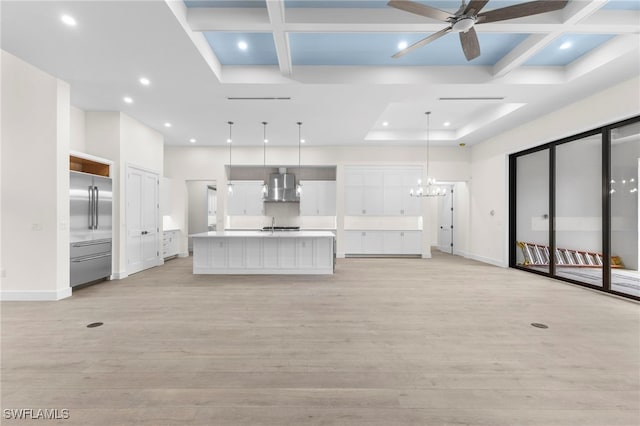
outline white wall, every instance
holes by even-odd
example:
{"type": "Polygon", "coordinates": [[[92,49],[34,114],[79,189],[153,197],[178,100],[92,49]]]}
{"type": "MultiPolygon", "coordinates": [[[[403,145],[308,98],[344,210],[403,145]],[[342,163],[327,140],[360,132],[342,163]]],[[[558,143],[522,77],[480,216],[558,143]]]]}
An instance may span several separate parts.
{"type": "Polygon", "coordinates": [[[523,150],[640,114],[640,78],[634,78],[525,124],[472,147],[471,162],[470,201],[470,225],[469,256],[479,260],[503,266],[508,266],[508,155],[523,150]],[[490,210],[496,211],[494,217],[489,214],[490,210]]]}
{"type": "MultiPolygon", "coordinates": [[[[224,167],[228,162],[228,147],[180,147],[166,146],[165,151],[165,176],[171,178],[172,218],[182,231],[184,236],[181,242],[180,253],[187,252],[186,223],[187,200],[185,180],[215,180],[220,188],[225,188],[227,181],[224,167]]],[[[302,165],[337,165],[336,175],[337,185],[337,213],[338,253],[344,252],[341,248],[344,225],[344,189],[342,185],[345,165],[420,165],[425,166],[426,155],[424,147],[370,147],[356,147],[352,146],[330,147],[305,146],[302,150],[302,165]]],[[[468,180],[470,176],[470,150],[466,148],[432,147],[430,166],[432,174],[442,181],[459,181],[468,180]]],[[[233,147],[233,165],[263,165],[263,147],[233,147]]],[[[293,147],[270,147],[268,153],[270,159],[279,158],[279,165],[287,166],[298,164],[298,149],[293,147]]],[[[227,198],[227,191],[218,191],[218,229],[224,229],[224,220],[227,198]]],[[[428,214],[423,224],[427,252],[430,244],[432,225],[428,214]]],[[[431,206],[425,199],[425,208],[430,212],[434,211],[438,206],[431,206]]]]}
{"type": "Polygon", "coordinates": [[[71,105],[70,110],[70,149],[76,151],[85,152],[86,148],[85,142],[86,138],[85,131],[85,123],[86,119],[85,115],[85,111],[71,105]]]}
{"type": "Polygon", "coordinates": [[[69,85],[43,72],[10,54],[1,51],[2,107],[1,136],[2,140],[1,177],[2,214],[1,269],[6,276],[2,278],[2,300],[58,300],[71,294],[69,283],[69,192],[68,161],[70,130],[69,85]]]}
{"type": "MultiPolygon", "coordinates": [[[[208,186],[210,185],[215,186],[215,181],[188,181],[187,183],[188,199],[188,234],[200,233],[208,231],[208,186]]],[[[188,249],[191,250],[191,244],[188,249]]]]}

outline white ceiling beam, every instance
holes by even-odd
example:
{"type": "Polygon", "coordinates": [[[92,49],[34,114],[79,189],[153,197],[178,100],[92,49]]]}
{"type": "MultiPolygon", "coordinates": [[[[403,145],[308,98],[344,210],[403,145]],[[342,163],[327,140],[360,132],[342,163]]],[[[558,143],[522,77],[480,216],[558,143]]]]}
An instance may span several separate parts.
{"type": "Polygon", "coordinates": [[[266,2],[269,19],[271,24],[274,42],[279,65],[280,71],[283,76],[290,76],[292,73],[292,63],[288,33],[284,30],[285,14],[285,9],[284,0],[270,0],[266,2]]]}
{"type": "Polygon", "coordinates": [[[561,33],[555,32],[552,33],[542,34],[533,34],[528,37],[496,63],[493,68],[493,74],[495,78],[500,78],[507,74],[525,62],[556,38],[561,33]]]}
{"type": "Polygon", "coordinates": [[[567,81],[571,81],[583,76],[608,63],[624,56],[631,58],[635,58],[636,68],[640,59],[638,55],[640,51],[640,35],[636,34],[619,35],[603,44],[567,66],[565,70],[567,81]]]}
{"type": "Polygon", "coordinates": [[[183,1],[169,0],[165,0],[165,3],[174,15],[181,26],[196,48],[202,56],[219,81],[222,79],[222,67],[218,58],[210,47],[208,42],[203,34],[191,30],[190,24],[188,21],[188,10],[183,1]]]}
{"type": "Polygon", "coordinates": [[[563,22],[558,29],[544,34],[535,34],[530,36],[501,59],[494,67],[493,73],[496,78],[502,77],[521,65],[540,51],[564,32],[569,30],[573,31],[576,23],[593,14],[607,2],[606,0],[598,0],[588,1],[573,0],[561,11],[563,19],[563,22]]]}
{"type": "MultiPolygon", "coordinates": [[[[286,22],[282,19],[282,30],[286,32],[377,32],[405,32],[428,33],[437,31],[445,27],[445,23],[405,13],[390,13],[400,11],[381,9],[338,9],[324,8],[320,9],[300,8],[286,9],[286,22]]],[[[548,16],[535,16],[478,25],[475,31],[491,33],[526,33],[531,34],[555,32],[565,32],[607,34],[637,33],[640,19],[640,11],[600,11],[594,12],[592,8],[585,6],[573,12],[582,20],[567,20],[560,11],[553,13],[553,20],[548,16]]],[[[193,31],[266,32],[272,31],[269,12],[264,8],[190,8],[188,12],[188,21],[193,31]]],[[[592,3],[577,1],[579,5],[592,3]]],[[[268,5],[281,3],[269,1],[268,5]]]]}
{"type": "Polygon", "coordinates": [[[242,32],[271,32],[271,25],[268,13],[265,8],[187,8],[187,21],[193,31],[219,31],[242,32]]]}
{"type": "MultiPolygon", "coordinates": [[[[490,67],[480,66],[443,66],[439,67],[419,66],[407,67],[385,66],[296,66],[295,77],[287,78],[278,73],[277,66],[223,66],[223,84],[307,84],[402,85],[482,85],[494,82],[490,67]]],[[[514,85],[519,86],[537,84],[564,84],[566,81],[564,69],[560,67],[537,67],[533,70],[525,69],[516,70],[500,81],[500,85],[514,85]]]]}
{"type": "Polygon", "coordinates": [[[563,22],[568,23],[576,23],[586,18],[594,13],[606,4],[608,0],[595,0],[587,1],[573,0],[562,10],[563,22]]]}

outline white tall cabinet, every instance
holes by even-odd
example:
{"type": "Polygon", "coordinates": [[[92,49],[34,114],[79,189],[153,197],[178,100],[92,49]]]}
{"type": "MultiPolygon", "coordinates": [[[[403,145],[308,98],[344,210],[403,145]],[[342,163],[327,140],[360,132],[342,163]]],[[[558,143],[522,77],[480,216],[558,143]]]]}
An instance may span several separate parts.
{"type": "Polygon", "coordinates": [[[300,181],[302,188],[302,192],[300,196],[300,216],[336,216],[336,181],[300,181]]]}
{"type": "Polygon", "coordinates": [[[370,166],[346,166],[345,171],[345,214],[351,216],[421,216],[421,204],[419,198],[410,196],[410,189],[417,185],[418,180],[422,178],[422,167],[370,166]]]}
{"type": "Polygon", "coordinates": [[[423,211],[420,197],[411,197],[410,190],[416,187],[423,175],[421,166],[345,166],[345,196],[344,203],[346,216],[351,216],[351,227],[344,230],[344,250],[346,255],[422,255],[422,233],[418,225],[423,211]],[[366,216],[375,216],[376,218],[365,219],[366,216]],[[406,224],[414,222],[414,228],[406,224]],[[375,228],[366,228],[374,224],[375,228]]]}

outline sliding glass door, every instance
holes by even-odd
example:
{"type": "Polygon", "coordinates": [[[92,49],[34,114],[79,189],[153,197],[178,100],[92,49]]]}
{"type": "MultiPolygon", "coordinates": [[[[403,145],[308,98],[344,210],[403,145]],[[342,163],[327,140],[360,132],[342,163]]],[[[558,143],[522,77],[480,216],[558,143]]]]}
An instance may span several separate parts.
{"type": "Polygon", "coordinates": [[[544,272],[549,272],[549,261],[550,257],[549,238],[549,173],[550,149],[544,149],[520,156],[516,160],[516,217],[516,235],[518,248],[517,253],[517,264],[535,271],[544,272]]]}
{"type": "Polygon", "coordinates": [[[510,237],[509,266],[640,300],[640,271],[639,221],[640,209],[638,191],[640,164],[640,116],[511,155],[509,159],[510,177],[510,220],[509,229],[510,237]]]}
{"type": "Polygon", "coordinates": [[[611,178],[609,185],[611,212],[611,230],[610,234],[611,242],[611,289],[618,292],[636,296],[640,296],[640,274],[638,270],[639,259],[638,218],[638,187],[640,156],[640,122],[630,124],[615,128],[611,130],[611,178]]]}
{"type": "Polygon", "coordinates": [[[602,198],[602,134],[593,135],[557,145],[555,151],[555,243],[554,258],[556,275],[562,277],[597,286],[603,286],[602,198]]]}

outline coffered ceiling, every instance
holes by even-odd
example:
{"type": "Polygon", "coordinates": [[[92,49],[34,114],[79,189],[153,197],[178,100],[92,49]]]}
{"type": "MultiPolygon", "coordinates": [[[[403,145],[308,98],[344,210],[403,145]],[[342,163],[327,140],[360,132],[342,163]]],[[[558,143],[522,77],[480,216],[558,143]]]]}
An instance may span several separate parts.
{"type": "MultiPolygon", "coordinates": [[[[471,61],[465,60],[457,34],[449,34],[396,60],[390,57],[401,48],[441,29],[447,24],[388,7],[385,1],[371,0],[155,1],[1,1],[2,48],[72,85],[72,103],[83,110],[120,110],[163,133],[169,145],[224,145],[228,136],[227,120],[234,121],[234,142],[244,146],[262,144],[262,121],[268,121],[269,143],[277,145],[297,145],[297,121],[303,121],[303,137],[312,145],[421,144],[426,138],[424,111],[431,111],[432,142],[442,145],[473,144],[640,74],[640,2],[633,0],[571,0],[564,9],[530,17],[476,25],[482,55],[471,61]],[[78,25],[70,27],[60,21],[62,15],[73,16],[78,25]],[[146,87],[138,82],[142,75],[151,81],[146,87]]],[[[460,1],[422,1],[427,5],[454,13],[460,7],[460,1]]],[[[490,0],[484,11],[524,2],[490,0]]]]}

